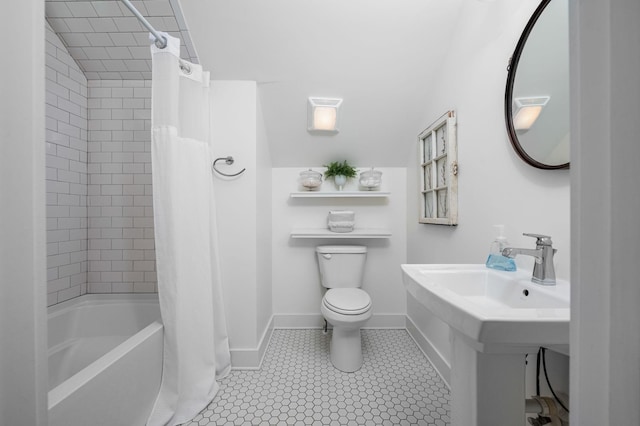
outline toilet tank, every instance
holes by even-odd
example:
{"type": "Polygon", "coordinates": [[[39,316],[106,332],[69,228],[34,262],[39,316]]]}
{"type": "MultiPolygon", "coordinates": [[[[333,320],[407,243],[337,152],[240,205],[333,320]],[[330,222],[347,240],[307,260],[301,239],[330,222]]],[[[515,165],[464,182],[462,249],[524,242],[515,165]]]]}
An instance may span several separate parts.
{"type": "Polygon", "coordinates": [[[367,249],[365,246],[343,245],[336,245],[332,246],[318,246],[316,250],[319,267],[321,283],[325,288],[357,288],[362,286],[362,282],[367,249]]]}

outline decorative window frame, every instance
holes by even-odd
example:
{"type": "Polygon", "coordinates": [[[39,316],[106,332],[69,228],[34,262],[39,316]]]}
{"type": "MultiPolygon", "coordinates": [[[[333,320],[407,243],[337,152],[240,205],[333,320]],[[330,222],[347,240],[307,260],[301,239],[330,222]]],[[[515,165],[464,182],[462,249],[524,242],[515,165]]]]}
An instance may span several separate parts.
{"type": "Polygon", "coordinates": [[[419,148],[420,212],[419,223],[446,225],[452,226],[458,224],[458,193],[457,184],[458,177],[457,148],[457,125],[455,111],[448,111],[418,135],[419,148]]]}

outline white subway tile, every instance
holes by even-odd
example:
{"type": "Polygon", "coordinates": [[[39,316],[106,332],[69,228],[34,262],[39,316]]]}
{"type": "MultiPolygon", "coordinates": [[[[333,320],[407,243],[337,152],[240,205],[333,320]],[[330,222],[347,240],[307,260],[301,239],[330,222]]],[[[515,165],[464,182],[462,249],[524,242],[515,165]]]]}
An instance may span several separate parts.
{"type": "Polygon", "coordinates": [[[153,221],[153,217],[135,217],[134,220],[134,227],[145,228],[151,228],[154,226],[153,221]]]}
{"type": "Polygon", "coordinates": [[[60,303],[67,300],[80,296],[80,285],[76,285],[60,291],[56,294],[58,294],[58,299],[57,303],[60,303]]]}
{"type": "Polygon", "coordinates": [[[132,206],[133,204],[133,197],[131,196],[112,196],[112,205],[115,206],[132,206]]]}
{"type": "MultiPolygon", "coordinates": [[[[86,264],[87,256],[86,247],[81,251],[73,252],[69,253],[70,257],[70,262],[73,263],[79,263],[81,266],[81,272],[86,272],[86,267],[85,269],[82,265],[86,264]]],[[[81,241],[81,243],[85,243],[87,241],[81,241]]]]}
{"type": "Polygon", "coordinates": [[[89,271],[94,272],[106,272],[111,271],[111,262],[109,261],[104,261],[100,260],[102,261],[89,261],[89,271]]]}
{"type": "MultiPolygon", "coordinates": [[[[112,226],[122,228],[130,228],[133,227],[133,218],[129,217],[113,217],[112,220],[112,226]]],[[[124,233],[124,229],[123,229],[123,233],[124,233]]]]}
{"type": "Polygon", "coordinates": [[[112,270],[115,271],[120,271],[124,272],[133,271],[133,265],[134,261],[130,260],[121,260],[119,261],[113,261],[112,264],[112,270]]]}
{"type": "MultiPolygon", "coordinates": [[[[131,174],[119,174],[115,172],[113,172],[112,179],[114,184],[133,185],[133,175],[131,174]]],[[[122,170],[122,164],[120,164],[120,173],[122,170]]],[[[124,193],[124,186],[123,188],[123,195],[124,193]]]]}
{"type": "Polygon", "coordinates": [[[151,261],[133,261],[134,267],[134,271],[154,271],[155,269],[155,262],[151,261]]]}
{"type": "Polygon", "coordinates": [[[145,215],[144,212],[144,207],[123,207],[123,215],[121,216],[130,217],[141,217],[145,215]]]}
{"type": "Polygon", "coordinates": [[[134,250],[147,250],[154,249],[154,240],[150,239],[137,239],[133,241],[134,245],[134,250]]]}
{"type": "Polygon", "coordinates": [[[126,229],[123,229],[123,235],[125,238],[121,239],[113,239],[112,242],[112,247],[113,249],[117,249],[128,250],[133,249],[133,240],[126,237],[127,231],[126,229]]]}
{"type": "MultiPolygon", "coordinates": [[[[122,254],[123,258],[123,260],[145,260],[144,255],[144,251],[142,250],[123,250],[122,254]]],[[[136,279],[132,279],[132,281],[141,281],[143,280],[138,278],[136,279]]]]}
{"type": "Polygon", "coordinates": [[[70,263],[72,264],[63,265],[58,268],[59,270],[59,274],[60,278],[67,277],[69,277],[75,274],[80,273],[80,263],[70,263]]]}
{"type": "Polygon", "coordinates": [[[143,282],[135,282],[134,285],[134,293],[152,293],[157,292],[155,283],[143,282]]]}
{"type": "Polygon", "coordinates": [[[100,275],[100,278],[102,282],[121,282],[122,280],[122,272],[103,271],[100,275]]]}
{"type": "Polygon", "coordinates": [[[132,239],[140,238],[144,238],[144,230],[139,228],[124,228],[123,231],[123,237],[126,239],[131,239],[128,241],[131,241],[130,246],[126,248],[128,249],[133,249],[133,244],[132,239]]]}
{"type": "Polygon", "coordinates": [[[68,277],[64,277],[62,278],[61,278],[49,281],[47,286],[47,290],[49,293],[63,290],[70,287],[70,278],[68,277]]]}
{"type": "Polygon", "coordinates": [[[134,293],[133,289],[134,287],[132,282],[112,282],[112,292],[115,293],[134,293]]]}
{"type": "Polygon", "coordinates": [[[112,286],[110,282],[89,282],[87,288],[88,293],[97,294],[112,293],[112,286]]]}
{"type": "MultiPolygon", "coordinates": [[[[104,239],[94,238],[96,239],[91,239],[89,242],[89,249],[102,250],[107,250],[112,248],[112,243],[111,239],[104,239]]],[[[90,270],[95,271],[95,269],[91,269],[91,263],[90,266],[90,270]]]]}
{"type": "Polygon", "coordinates": [[[101,231],[101,237],[104,239],[122,239],[122,228],[102,228],[101,231]]]}
{"type": "Polygon", "coordinates": [[[75,229],[79,228],[81,223],[80,218],[74,217],[73,218],[69,217],[70,218],[59,218],[58,221],[58,229],[75,229]]]}
{"type": "Polygon", "coordinates": [[[72,240],[86,240],[88,237],[88,230],[85,228],[86,229],[69,230],[69,238],[72,240]]]}

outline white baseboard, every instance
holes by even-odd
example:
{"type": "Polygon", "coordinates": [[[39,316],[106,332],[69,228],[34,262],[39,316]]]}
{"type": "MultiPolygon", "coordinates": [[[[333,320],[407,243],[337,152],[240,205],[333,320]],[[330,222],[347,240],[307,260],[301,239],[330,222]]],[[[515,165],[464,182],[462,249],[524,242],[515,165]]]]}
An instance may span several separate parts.
{"type": "Polygon", "coordinates": [[[442,355],[426,336],[424,335],[408,316],[406,317],[406,327],[407,331],[434,367],[440,376],[445,382],[449,388],[451,368],[450,364],[442,355]]]}
{"type": "MultiPolygon", "coordinates": [[[[274,328],[324,328],[324,319],[321,314],[279,314],[274,316],[274,328]]],[[[364,329],[371,328],[381,328],[406,329],[406,315],[402,314],[374,314],[363,327],[364,329]]]]}
{"type": "Polygon", "coordinates": [[[274,317],[272,316],[267,327],[265,329],[258,345],[255,349],[252,348],[230,349],[231,357],[232,370],[256,370],[260,369],[267,348],[271,338],[274,327],[274,317]]]}

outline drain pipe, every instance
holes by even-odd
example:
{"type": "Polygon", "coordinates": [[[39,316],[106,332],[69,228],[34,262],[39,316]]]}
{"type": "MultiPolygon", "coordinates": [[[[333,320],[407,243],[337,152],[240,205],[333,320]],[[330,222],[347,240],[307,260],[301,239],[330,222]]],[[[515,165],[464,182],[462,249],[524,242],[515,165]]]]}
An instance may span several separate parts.
{"type": "Polygon", "coordinates": [[[548,425],[552,426],[569,425],[569,415],[565,410],[558,406],[553,398],[541,396],[534,396],[531,398],[525,400],[525,412],[528,414],[537,414],[538,418],[528,418],[528,422],[532,425],[537,426],[548,425]]]}

